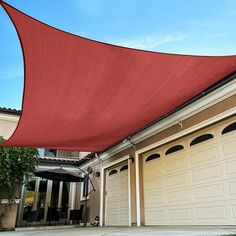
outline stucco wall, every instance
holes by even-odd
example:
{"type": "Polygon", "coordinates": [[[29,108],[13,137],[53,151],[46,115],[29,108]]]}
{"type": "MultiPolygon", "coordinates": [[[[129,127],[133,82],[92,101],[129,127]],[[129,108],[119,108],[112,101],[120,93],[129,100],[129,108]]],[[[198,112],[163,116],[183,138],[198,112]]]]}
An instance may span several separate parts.
{"type": "Polygon", "coordinates": [[[17,125],[18,121],[18,117],[16,116],[9,115],[3,114],[0,113],[1,117],[0,115],[0,136],[2,136],[6,139],[8,139],[13,133],[17,125]],[[9,120],[8,120],[3,117],[7,117],[5,116],[9,117],[9,120]],[[10,120],[11,119],[13,120],[10,120]]]}

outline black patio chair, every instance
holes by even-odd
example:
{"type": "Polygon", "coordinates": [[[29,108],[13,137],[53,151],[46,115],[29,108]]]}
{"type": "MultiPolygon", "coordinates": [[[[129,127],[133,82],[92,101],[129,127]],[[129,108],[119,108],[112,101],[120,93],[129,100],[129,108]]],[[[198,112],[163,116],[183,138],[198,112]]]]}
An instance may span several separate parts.
{"type": "Polygon", "coordinates": [[[44,217],[44,208],[42,208],[40,209],[28,212],[26,218],[27,222],[40,222],[44,217]]]}
{"type": "Polygon", "coordinates": [[[35,211],[28,212],[27,217],[27,222],[34,222],[39,221],[39,211],[37,210],[33,210],[35,211]]]}

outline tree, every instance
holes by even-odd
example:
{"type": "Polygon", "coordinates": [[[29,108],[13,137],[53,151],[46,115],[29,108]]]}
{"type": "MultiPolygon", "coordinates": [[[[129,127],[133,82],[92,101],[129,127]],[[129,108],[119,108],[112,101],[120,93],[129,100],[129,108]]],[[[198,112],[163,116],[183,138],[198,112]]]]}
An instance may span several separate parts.
{"type": "MultiPolygon", "coordinates": [[[[28,180],[30,174],[34,171],[37,164],[39,155],[37,149],[29,148],[7,147],[0,147],[0,202],[4,198],[8,199],[9,203],[13,203],[15,198],[17,188],[28,180]]],[[[0,136],[0,143],[4,142],[4,138],[0,136]]]]}

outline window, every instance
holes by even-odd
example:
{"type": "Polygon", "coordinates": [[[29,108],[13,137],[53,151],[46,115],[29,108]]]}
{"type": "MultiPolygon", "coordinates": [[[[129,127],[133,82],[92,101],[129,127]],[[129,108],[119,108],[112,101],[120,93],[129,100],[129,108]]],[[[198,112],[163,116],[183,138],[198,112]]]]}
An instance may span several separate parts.
{"type": "Polygon", "coordinates": [[[128,165],[125,165],[120,168],[120,172],[128,169],[128,165]]]}
{"type": "Polygon", "coordinates": [[[117,170],[112,170],[109,172],[109,176],[113,175],[117,173],[117,170]]]}
{"type": "Polygon", "coordinates": [[[213,138],[215,137],[211,134],[204,134],[202,135],[197,137],[191,141],[190,146],[196,145],[197,144],[208,140],[213,138]]]}
{"type": "Polygon", "coordinates": [[[44,151],[44,155],[47,157],[56,157],[57,155],[57,150],[53,149],[45,149],[44,151]]]}
{"type": "Polygon", "coordinates": [[[222,132],[222,134],[225,134],[236,130],[236,122],[232,123],[224,128],[222,132]]]}
{"type": "Polygon", "coordinates": [[[155,159],[160,158],[160,154],[156,153],[157,154],[153,154],[147,157],[145,161],[148,162],[155,159]]]}
{"type": "Polygon", "coordinates": [[[169,155],[170,154],[178,151],[184,149],[183,145],[177,145],[173,146],[166,151],[165,154],[165,155],[169,155]]]}

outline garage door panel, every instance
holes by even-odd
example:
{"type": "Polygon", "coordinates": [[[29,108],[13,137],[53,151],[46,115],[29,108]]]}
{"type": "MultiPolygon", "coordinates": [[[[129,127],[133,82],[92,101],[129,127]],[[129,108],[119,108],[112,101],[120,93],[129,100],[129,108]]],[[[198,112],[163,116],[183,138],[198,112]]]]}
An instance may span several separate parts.
{"type": "MultiPolygon", "coordinates": [[[[115,215],[118,216],[122,214],[123,213],[124,215],[127,211],[126,210],[126,208],[118,208],[120,209],[115,208],[111,208],[106,212],[108,213],[110,217],[115,215]]],[[[124,217],[126,217],[126,215],[121,216],[124,217]]],[[[114,219],[113,216],[111,219],[115,220],[114,219]]]]}
{"type": "Polygon", "coordinates": [[[194,183],[204,182],[213,181],[215,179],[220,179],[222,176],[221,166],[217,164],[218,165],[205,166],[204,168],[194,169],[192,171],[192,178],[194,183]]]}
{"type": "Polygon", "coordinates": [[[109,182],[107,185],[111,191],[116,189],[117,187],[118,181],[114,180],[111,178],[110,177],[109,182]]]}
{"type": "Polygon", "coordinates": [[[190,175],[187,171],[177,174],[168,176],[166,178],[167,187],[180,187],[184,185],[184,186],[190,183],[190,175]]]}
{"type": "Polygon", "coordinates": [[[218,153],[218,151],[216,147],[206,147],[203,149],[199,150],[199,148],[191,149],[191,154],[189,155],[191,164],[192,168],[193,167],[201,165],[205,165],[209,163],[214,163],[218,160],[220,159],[218,153]]]}
{"type": "Polygon", "coordinates": [[[107,221],[107,226],[111,226],[116,225],[120,223],[119,220],[119,215],[117,214],[113,214],[110,212],[108,212],[109,216],[110,217],[108,223],[107,221]]]}
{"type": "Polygon", "coordinates": [[[236,204],[234,205],[232,205],[233,217],[235,221],[236,219],[236,204]]]}
{"type": "Polygon", "coordinates": [[[227,187],[228,185],[228,189],[230,194],[230,199],[236,199],[236,181],[229,181],[227,187]]]}
{"type": "Polygon", "coordinates": [[[236,176],[236,159],[228,161],[227,161],[225,165],[226,167],[226,173],[228,177],[236,176]]]}
{"type": "Polygon", "coordinates": [[[154,159],[147,161],[146,162],[147,157],[145,157],[144,160],[146,164],[145,166],[148,168],[151,166],[159,167],[163,165],[163,161],[161,157],[159,158],[154,159]]]}
{"type": "Polygon", "coordinates": [[[180,155],[178,159],[178,156],[172,157],[166,157],[166,161],[165,166],[166,172],[167,174],[172,173],[175,171],[177,171],[182,170],[187,168],[187,161],[184,155],[180,155]]]}
{"type": "Polygon", "coordinates": [[[166,174],[165,173],[164,165],[159,165],[161,166],[153,166],[153,168],[151,168],[145,167],[149,170],[151,171],[147,173],[145,177],[147,179],[152,179],[154,174],[156,177],[160,177],[166,174]]]}
{"type": "Polygon", "coordinates": [[[122,188],[118,188],[117,190],[113,190],[109,192],[109,196],[114,198],[118,197],[119,199],[121,195],[123,195],[121,196],[126,195],[126,189],[122,188]]]}
{"type": "Polygon", "coordinates": [[[222,144],[224,156],[225,154],[226,156],[230,154],[236,153],[235,146],[236,148],[236,142],[235,137],[233,138],[232,139],[227,141],[228,142],[225,142],[222,144]]]}
{"type": "Polygon", "coordinates": [[[114,199],[111,201],[114,201],[118,199],[122,200],[123,199],[127,199],[127,194],[129,193],[125,193],[127,192],[116,190],[118,191],[116,191],[109,193],[109,197],[114,199]]]}
{"type": "Polygon", "coordinates": [[[159,179],[155,177],[153,178],[151,179],[153,180],[146,179],[144,186],[145,192],[150,192],[148,193],[155,192],[160,192],[164,190],[165,188],[165,180],[166,179],[162,178],[159,179]]]}
{"type": "Polygon", "coordinates": [[[223,185],[224,184],[213,184],[215,185],[211,185],[199,187],[194,188],[193,192],[194,194],[194,199],[197,200],[211,201],[214,200],[221,200],[225,198],[224,194],[223,185]]]}
{"type": "Polygon", "coordinates": [[[119,200],[120,198],[120,202],[126,206],[127,205],[128,207],[128,198],[126,194],[122,194],[121,196],[120,194],[119,200]]]}
{"type": "Polygon", "coordinates": [[[173,204],[178,204],[182,202],[186,203],[186,201],[190,201],[191,199],[191,190],[188,190],[184,189],[186,190],[176,191],[167,192],[167,202],[173,204]]]}
{"type": "Polygon", "coordinates": [[[227,213],[226,206],[222,205],[214,205],[216,206],[208,207],[200,207],[196,208],[196,214],[197,220],[203,221],[204,220],[210,221],[221,220],[226,220],[227,218],[227,213]]]}
{"type": "Polygon", "coordinates": [[[126,179],[128,172],[127,170],[124,170],[119,173],[120,175],[121,180],[122,179],[126,179]]]}
{"type": "Polygon", "coordinates": [[[150,182],[154,182],[159,180],[163,178],[162,177],[165,175],[158,175],[158,171],[155,175],[154,172],[152,176],[151,175],[147,176],[146,175],[144,179],[142,179],[146,182],[144,183],[150,182]]]}
{"type": "Polygon", "coordinates": [[[166,193],[156,194],[155,192],[152,194],[148,194],[150,195],[146,196],[147,200],[147,205],[146,203],[145,207],[150,208],[154,207],[153,206],[153,204],[151,203],[155,202],[155,205],[158,206],[164,206],[162,205],[166,204],[166,193]]]}
{"type": "Polygon", "coordinates": [[[181,221],[190,220],[191,222],[192,216],[192,209],[187,208],[183,208],[181,209],[172,209],[168,210],[168,217],[170,221],[181,221]]]}
{"type": "Polygon", "coordinates": [[[168,218],[167,216],[168,214],[166,209],[156,209],[150,208],[149,210],[149,214],[145,217],[145,221],[148,222],[148,225],[152,225],[159,224],[165,222],[168,218]]]}

